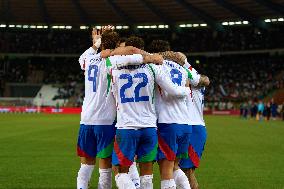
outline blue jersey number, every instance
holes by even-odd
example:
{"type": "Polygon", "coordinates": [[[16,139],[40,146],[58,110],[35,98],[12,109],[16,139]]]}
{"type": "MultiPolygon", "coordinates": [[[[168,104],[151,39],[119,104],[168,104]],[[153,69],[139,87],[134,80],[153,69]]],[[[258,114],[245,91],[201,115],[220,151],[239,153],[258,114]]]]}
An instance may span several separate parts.
{"type": "Polygon", "coordinates": [[[96,65],[90,65],[88,71],[88,80],[93,82],[93,92],[96,92],[96,83],[98,70],[98,66],[96,65]],[[93,77],[92,75],[93,72],[93,77]]]}
{"type": "Polygon", "coordinates": [[[129,81],[121,87],[120,92],[121,103],[133,102],[148,101],[149,101],[149,96],[140,96],[140,92],[141,88],[145,87],[148,83],[148,79],[146,74],[144,73],[138,73],[133,76],[135,77],[133,77],[129,74],[124,74],[120,75],[119,79],[126,79],[129,81]],[[141,82],[135,87],[134,92],[134,97],[129,98],[125,97],[125,93],[126,89],[130,88],[133,84],[133,78],[143,78],[143,81],[141,82]]]}
{"type": "Polygon", "coordinates": [[[148,83],[148,79],[146,74],[144,73],[138,73],[134,75],[134,78],[143,78],[143,81],[138,84],[135,88],[134,92],[135,96],[135,102],[145,101],[149,101],[149,96],[140,96],[140,92],[139,94],[141,88],[146,87],[146,86],[148,83]]]}
{"type": "Polygon", "coordinates": [[[172,69],[170,72],[172,81],[174,84],[179,84],[177,85],[181,86],[182,78],[182,73],[177,69],[172,69]]]}
{"type": "Polygon", "coordinates": [[[121,87],[120,91],[121,103],[134,102],[134,98],[133,97],[129,98],[125,97],[125,93],[126,89],[130,88],[132,85],[133,84],[132,77],[130,74],[124,74],[120,75],[119,79],[127,79],[128,81],[129,82],[125,84],[121,87]]]}

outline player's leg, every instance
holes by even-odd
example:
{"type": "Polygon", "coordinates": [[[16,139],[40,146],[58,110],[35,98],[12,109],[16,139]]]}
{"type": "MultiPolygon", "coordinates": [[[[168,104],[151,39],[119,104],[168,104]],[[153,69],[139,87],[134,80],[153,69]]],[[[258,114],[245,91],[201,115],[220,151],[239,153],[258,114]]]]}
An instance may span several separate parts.
{"type": "Polygon", "coordinates": [[[197,180],[195,176],[195,172],[194,174],[195,168],[190,168],[188,169],[183,169],[184,172],[188,179],[190,183],[191,189],[198,189],[199,187],[197,180]]]}
{"type": "Polygon", "coordinates": [[[119,189],[136,189],[136,188],[129,175],[128,176],[129,168],[133,163],[137,144],[137,140],[139,140],[139,133],[137,130],[125,129],[117,129],[114,144],[114,148],[112,156],[112,164],[117,167],[118,174],[115,177],[116,184],[119,189]]]}
{"type": "Polygon", "coordinates": [[[173,170],[173,175],[176,185],[177,189],[191,189],[190,184],[188,179],[184,172],[182,171],[178,165],[179,163],[179,159],[188,159],[188,150],[190,142],[190,138],[192,133],[192,126],[190,125],[179,125],[179,129],[181,132],[179,136],[178,134],[178,139],[177,143],[178,143],[177,157],[175,161],[174,172],[173,170]]]}
{"type": "Polygon", "coordinates": [[[177,158],[175,162],[173,176],[176,184],[176,188],[179,189],[191,189],[191,188],[188,177],[187,176],[184,172],[179,166],[179,164],[180,160],[178,159],[177,158]]]}
{"type": "Polygon", "coordinates": [[[81,166],[78,172],[77,181],[77,189],[87,189],[94,167],[95,163],[96,151],[96,145],[95,136],[93,132],[93,126],[87,125],[80,125],[80,127],[77,146],[77,153],[80,158],[81,162],[81,166]]]}
{"type": "Polygon", "coordinates": [[[156,159],[158,146],[158,141],[157,132],[156,128],[145,128],[139,130],[141,134],[141,135],[138,146],[137,147],[137,162],[139,162],[140,171],[140,175],[141,189],[153,189],[153,181],[152,183],[153,177],[153,163],[156,159]]]}
{"type": "Polygon", "coordinates": [[[180,163],[179,164],[180,166],[187,176],[190,183],[191,188],[194,189],[198,189],[198,183],[194,173],[194,170],[199,167],[200,159],[204,150],[204,148],[206,141],[207,135],[206,131],[206,127],[202,126],[193,126],[192,129],[192,134],[190,140],[189,155],[190,159],[181,159],[180,163]]]}
{"type": "Polygon", "coordinates": [[[112,169],[111,158],[113,150],[113,146],[115,133],[115,129],[114,125],[106,125],[104,126],[98,126],[94,127],[94,133],[96,134],[97,144],[97,156],[99,159],[99,173],[100,173],[98,185],[98,189],[111,189],[112,187],[112,169]]]}
{"type": "Polygon", "coordinates": [[[148,162],[144,163],[139,163],[140,171],[142,173],[140,177],[140,189],[153,189],[153,162],[148,162]]]}
{"type": "Polygon", "coordinates": [[[174,189],[176,188],[176,184],[174,180],[173,173],[174,161],[170,161],[166,159],[162,159],[158,161],[160,173],[161,179],[161,189],[174,189]]]}
{"type": "MultiPolygon", "coordinates": [[[[140,188],[140,178],[139,173],[138,171],[136,162],[132,162],[134,163],[129,167],[129,171],[128,174],[130,178],[134,184],[136,188],[140,188]]],[[[119,174],[118,170],[119,168],[118,166],[114,166],[113,164],[112,168],[112,172],[113,171],[115,176],[119,174]]]]}
{"type": "Polygon", "coordinates": [[[140,188],[140,178],[139,173],[138,171],[136,162],[132,162],[134,163],[130,166],[129,171],[128,173],[132,181],[136,187],[136,188],[140,188]]]}
{"type": "Polygon", "coordinates": [[[174,124],[160,124],[162,123],[158,124],[158,140],[159,146],[158,153],[157,157],[160,171],[161,181],[161,188],[164,189],[172,188],[176,188],[176,184],[174,180],[173,174],[174,164],[176,158],[177,148],[178,150],[177,138],[179,130],[178,129],[174,124]]]}

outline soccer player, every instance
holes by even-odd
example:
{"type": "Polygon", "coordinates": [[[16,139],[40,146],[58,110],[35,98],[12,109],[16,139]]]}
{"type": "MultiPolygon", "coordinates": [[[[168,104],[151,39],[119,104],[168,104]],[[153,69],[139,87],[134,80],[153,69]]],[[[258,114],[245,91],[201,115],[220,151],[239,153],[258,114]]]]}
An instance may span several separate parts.
{"type": "MultiPolygon", "coordinates": [[[[169,96],[167,94],[164,90],[159,90],[157,97],[158,123],[158,132],[159,142],[158,161],[160,168],[161,180],[161,189],[174,188],[178,186],[184,188],[190,188],[188,180],[184,174],[180,169],[175,169],[174,164],[179,161],[180,158],[188,158],[188,150],[190,137],[192,130],[191,125],[188,125],[190,121],[188,117],[188,112],[187,105],[185,100],[169,96]],[[178,176],[179,178],[173,179],[178,176]]],[[[186,86],[186,82],[188,79],[188,74],[186,70],[181,66],[174,62],[165,60],[162,65],[164,70],[171,78],[172,82],[177,84],[180,86],[186,86]]]]}
{"type": "MultiPolygon", "coordinates": [[[[136,163],[135,160],[131,166],[130,166],[128,174],[130,177],[136,188],[140,188],[140,181],[139,172],[138,172],[136,163]]],[[[134,36],[132,36],[126,39],[125,40],[125,46],[131,46],[140,49],[144,50],[144,40],[142,38],[134,36]]]]}
{"type": "MultiPolygon", "coordinates": [[[[86,189],[95,165],[95,159],[96,157],[100,158],[99,167],[100,174],[98,188],[101,189],[107,189],[111,188],[111,157],[115,132],[114,122],[116,114],[116,108],[114,99],[110,91],[111,83],[111,75],[108,74],[110,69],[118,65],[125,65],[136,62],[140,63],[145,62],[154,62],[158,59],[153,59],[149,56],[134,55],[128,56],[115,56],[108,59],[102,59],[100,54],[93,54],[85,57],[85,64],[83,68],[85,72],[85,96],[82,108],[79,136],[78,139],[77,152],[81,159],[81,167],[78,173],[77,182],[77,189],[86,189]],[[111,60],[112,66],[110,63],[111,60]]],[[[114,49],[119,43],[119,35],[115,32],[109,31],[102,34],[102,49],[114,49]]]]}
{"type": "Polygon", "coordinates": [[[141,178],[141,189],[152,189],[153,185],[152,181],[153,177],[153,162],[156,158],[158,144],[158,140],[156,128],[156,119],[157,121],[155,106],[155,82],[170,95],[176,96],[180,98],[185,98],[189,92],[189,88],[176,85],[170,79],[167,75],[165,75],[161,67],[153,64],[149,65],[129,66],[124,69],[113,70],[113,91],[117,104],[117,128],[114,146],[114,152],[112,158],[113,165],[119,165],[119,174],[115,176],[116,183],[119,189],[123,189],[127,188],[132,189],[136,188],[131,181],[127,173],[130,165],[133,163],[135,155],[137,155],[137,161],[139,163],[141,178]]]}
{"type": "MultiPolygon", "coordinates": [[[[188,158],[188,153],[189,141],[192,130],[191,125],[187,125],[190,121],[188,117],[188,110],[187,105],[185,99],[182,99],[171,96],[168,96],[167,92],[159,88],[157,95],[157,99],[158,125],[158,132],[159,146],[157,159],[159,164],[161,177],[161,189],[176,188],[178,184],[179,188],[185,188],[189,189],[190,185],[188,180],[185,174],[179,169],[174,170],[175,166],[175,162],[178,162],[180,157],[188,158]]],[[[180,86],[186,86],[186,82],[188,79],[188,74],[187,70],[178,64],[172,61],[165,60],[163,63],[162,68],[165,72],[171,79],[172,83],[174,83],[180,86]]],[[[154,53],[162,52],[170,50],[170,46],[167,41],[159,40],[155,40],[151,43],[150,48],[151,52],[154,53]]]]}
{"type": "MultiPolygon", "coordinates": [[[[190,159],[181,159],[179,165],[183,170],[187,176],[190,183],[191,189],[198,189],[198,183],[194,173],[195,169],[198,168],[199,164],[204,148],[207,136],[205,124],[203,117],[204,101],[205,87],[203,86],[208,86],[210,83],[208,76],[200,75],[200,79],[199,82],[191,85],[192,94],[190,99],[187,101],[188,103],[190,123],[192,126],[192,134],[190,138],[190,145],[188,151],[190,159]]],[[[184,67],[189,69],[193,75],[199,75],[195,69],[190,66],[186,59],[184,67]]]]}
{"type": "Polygon", "coordinates": [[[206,87],[191,87],[192,91],[193,105],[194,105],[191,109],[191,114],[189,115],[191,120],[190,122],[192,125],[192,134],[190,138],[190,145],[188,151],[190,159],[181,159],[180,164],[179,164],[187,176],[189,180],[191,188],[194,189],[198,189],[198,183],[194,173],[195,169],[199,167],[199,163],[203,152],[207,136],[205,124],[203,117],[204,100],[205,88],[206,87]]]}

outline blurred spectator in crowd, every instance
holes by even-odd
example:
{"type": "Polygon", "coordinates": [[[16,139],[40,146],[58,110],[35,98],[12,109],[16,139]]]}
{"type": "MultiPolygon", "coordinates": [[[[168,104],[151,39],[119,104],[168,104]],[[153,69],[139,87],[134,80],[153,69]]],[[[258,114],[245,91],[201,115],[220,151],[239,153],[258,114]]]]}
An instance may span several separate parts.
{"type": "Polygon", "coordinates": [[[276,120],[277,115],[277,111],[278,107],[276,103],[275,104],[273,97],[271,100],[271,111],[272,119],[275,120],[276,120]]]}
{"type": "Polygon", "coordinates": [[[227,110],[232,110],[234,107],[232,102],[230,100],[227,104],[227,110]]]}
{"type": "Polygon", "coordinates": [[[263,101],[261,100],[259,100],[258,105],[258,113],[256,119],[260,121],[262,121],[264,111],[265,107],[263,101]]]}
{"type": "Polygon", "coordinates": [[[244,103],[241,103],[240,106],[240,117],[242,117],[244,112],[244,103]]]}
{"type": "Polygon", "coordinates": [[[256,117],[258,110],[257,103],[253,101],[250,109],[251,117],[252,118],[256,118],[256,117]]]}
{"type": "Polygon", "coordinates": [[[266,120],[269,121],[271,116],[271,107],[270,102],[267,102],[265,107],[264,114],[265,114],[264,117],[266,117],[266,120]]]}
{"type": "Polygon", "coordinates": [[[249,108],[248,104],[249,103],[245,102],[243,104],[243,118],[247,119],[249,108]]]}

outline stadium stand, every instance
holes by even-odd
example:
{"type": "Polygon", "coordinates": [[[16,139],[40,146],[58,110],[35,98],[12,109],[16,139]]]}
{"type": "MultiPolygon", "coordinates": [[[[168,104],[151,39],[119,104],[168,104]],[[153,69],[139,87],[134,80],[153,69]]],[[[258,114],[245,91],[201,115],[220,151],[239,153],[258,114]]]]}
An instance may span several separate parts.
{"type": "MultiPolygon", "coordinates": [[[[284,40],[284,36],[283,32],[284,28],[281,24],[280,26],[271,28],[268,30],[257,29],[252,27],[238,27],[223,31],[216,31],[206,28],[194,29],[190,30],[184,28],[179,31],[173,31],[149,30],[137,32],[135,34],[143,38],[148,44],[155,39],[160,39],[169,40],[173,49],[184,52],[195,52],[218,51],[238,51],[245,50],[268,49],[283,48],[284,40]]],[[[0,31],[0,51],[8,53],[34,53],[32,54],[41,53],[72,53],[77,54],[86,49],[86,47],[90,46],[91,39],[90,32],[88,33],[84,31],[37,31],[0,31]]],[[[123,31],[119,31],[124,38],[134,33],[123,31]]]]}
{"type": "MultiPolygon", "coordinates": [[[[259,98],[263,98],[277,89],[280,89],[284,87],[284,76],[283,72],[284,68],[283,59],[283,55],[257,55],[242,55],[215,57],[191,57],[189,58],[193,65],[200,73],[204,73],[210,77],[212,85],[207,90],[206,102],[216,102],[221,101],[226,102],[230,101],[237,102],[244,100],[255,100],[259,98]]],[[[83,81],[83,75],[76,58],[58,58],[51,60],[47,58],[43,58],[42,61],[35,60],[39,62],[35,64],[33,59],[30,63],[22,64],[20,69],[18,64],[14,64],[8,61],[9,69],[15,71],[9,72],[2,78],[6,78],[6,82],[15,82],[49,84],[56,84],[58,88],[53,88],[52,92],[48,93],[49,99],[47,104],[56,104],[56,100],[72,99],[69,105],[73,105],[79,106],[82,101],[83,95],[82,87],[83,81]],[[40,76],[35,76],[33,81],[32,78],[28,73],[33,72],[30,70],[37,70],[37,72],[40,76]],[[22,71],[23,72],[17,73],[17,69],[22,71]],[[11,73],[16,77],[10,77],[11,73]]],[[[45,94],[45,91],[39,91],[39,93],[45,94]]],[[[12,60],[17,62],[17,59],[12,60]]]]}
{"type": "Polygon", "coordinates": [[[56,106],[57,103],[61,104],[59,105],[63,105],[67,102],[64,99],[58,98],[55,99],[55,98],[58,94],[58,92],[60,88],[50,85],[43,85],[39,91],[38,92],[36,96],[33,101],[34,106],[35,105],[46,106],[56,106]]]}

